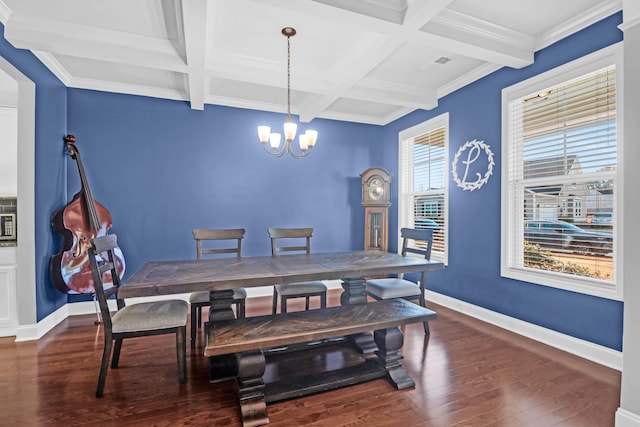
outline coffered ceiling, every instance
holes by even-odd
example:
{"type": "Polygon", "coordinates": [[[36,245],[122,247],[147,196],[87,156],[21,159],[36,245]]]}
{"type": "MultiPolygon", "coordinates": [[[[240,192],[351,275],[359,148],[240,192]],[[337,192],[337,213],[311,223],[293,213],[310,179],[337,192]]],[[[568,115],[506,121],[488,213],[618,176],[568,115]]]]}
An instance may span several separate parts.
{"type": "Polygon", "coordinates": [[[280,29],[289,25],[298,31],[291,41],[291,109],[303,122],[324,118],[383,125],[416,109],[433,109],[442,97],[502,67],[522,68],[532,63],[536,51],[621,9],[622,1],[610,0],[225,0],[0,0],[0,21],[5,25],[5,37],[13,46],[31,50],[66,86],[187,101],[197,111],[210,104],[283,112],[287,109],[287,42],[280,29]]]}

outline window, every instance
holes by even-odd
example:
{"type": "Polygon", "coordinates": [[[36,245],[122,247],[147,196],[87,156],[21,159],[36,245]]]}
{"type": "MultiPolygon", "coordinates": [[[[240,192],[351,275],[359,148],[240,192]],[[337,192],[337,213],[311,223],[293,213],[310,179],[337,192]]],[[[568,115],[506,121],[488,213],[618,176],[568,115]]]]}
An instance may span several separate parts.
{"type": "Polygon", "coordinates": [[[502,193],[502,235],[501,268],[502,276],[613,299],[622,299],[621,280],[615,275],[620,261],[617,220],[620,184],[618,151],[620,147],[618,132],[621,106],[617,101],[617,94],[622,92],[616,69],[619,46],[613,46],[503,90],[502,193]]]}
{"type": "Polygon", "coordinates": [[[448,114],[445,114],[400,132],[399,137],[399,228],[405,227],[421,229],[430,228],[434,230],[434,239],[432,249],[432,259],[447,262],[448,198],[448,114]]]}

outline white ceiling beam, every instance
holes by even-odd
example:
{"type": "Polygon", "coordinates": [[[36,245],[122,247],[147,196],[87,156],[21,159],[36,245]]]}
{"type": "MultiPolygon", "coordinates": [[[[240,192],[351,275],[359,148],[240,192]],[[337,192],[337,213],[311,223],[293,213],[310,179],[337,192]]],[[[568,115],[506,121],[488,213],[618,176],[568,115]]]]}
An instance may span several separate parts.
{"type": "Polygon", "coordinates": [[[132,84],[102,80],[87,78],[82,78],[74,77],[67,86],[77,88],[95,90],[114,93],[132,94],[137,95],[162,99],[167,99],[183,101],[186,100],[184,92],[180,90],[158,87],[146,86],[138,84],[132,84]]]}
{"type": "Polygon", "coordinates": [[[520,32],[451,10],[443,10],[439,15],[425,25],[408,40],[433,46],[466,56],[501,65],[519,68],[532,64],[535,45],[535,38],[520,32]]]}
{"type": "Polygon", "coordinates": [[[207,49],[209,18],[208,0],[182,0],[182,6],[183,26],[187,67],[189,97],[192,109],[203,110],[205,100],[208,94],[208,78],[205,69],[207,49]]]}
{"type": "Polygon", "coordinates": [[[401,23],[404,15],[406,2],[400,1],[394,5],[393,1],[379,2],[375,2],[356,0],[314,0],[316,2],[351,11],[357,14],[367,16],[378,19],[399,24],[401,23]]]}
{"type": "Polygon", "coordinates": [[[423,94],[424,90],[420,88],[420,92],[412,94],[401,94],[391,90],[366,88],[360,87],[354,87],[345,91],[340,98],[353,99],[383,104],[388,104],[415,109],[424,109],[428,110],[437,107],[437,90],[431,90],[423,94]]]}

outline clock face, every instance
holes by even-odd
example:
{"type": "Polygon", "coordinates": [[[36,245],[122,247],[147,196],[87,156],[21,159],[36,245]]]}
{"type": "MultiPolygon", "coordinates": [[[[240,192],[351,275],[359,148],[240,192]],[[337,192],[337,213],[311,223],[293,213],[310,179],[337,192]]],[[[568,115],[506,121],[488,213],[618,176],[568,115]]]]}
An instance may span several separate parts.
{"type": "Polygon", "coordinates": [[[369,187],[368,193],[371,200],[381,200],[384,195],[384,187],[380,179],[376,178],[375,178],[371,180],[369,187]]]}

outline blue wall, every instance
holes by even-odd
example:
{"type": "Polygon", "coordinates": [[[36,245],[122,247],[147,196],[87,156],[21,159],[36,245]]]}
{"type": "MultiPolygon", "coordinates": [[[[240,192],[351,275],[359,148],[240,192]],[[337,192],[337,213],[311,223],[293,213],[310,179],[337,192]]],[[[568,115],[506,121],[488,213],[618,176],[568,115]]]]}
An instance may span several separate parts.
{"type": "MultiPolygon", "coordinates": [[[[397,141],[398,132],[446,112],[450,114],[449,165],[460,146],[473,139],[482,140],[492,148],[496,162],[492,176],[486,185],[475,191],[462,191],[449,176],[449,264],[446,270],[431,273],[426,287],[438,292],[522,320],[618,350],[622,348],[622,329],[623,303],[504,278],[500,277],[501,165],[501,89],[622,40],[622,32],[617,28],[623,16],[619,13],[538,52],[532,65],[519,70],[504,68],[441,99],[436,109],[412,113],[386,126],[384,130],[384,166],[397,175],[398,165],[397,141]]],[[[390,228],[394,234],[397,229],[397,212],[392,212],[390,228]]],[[[391,242],[395,243],[396,235],[392,235],[391,242]]]]}
{"type": "MultiPolygon", "coordinates": [[[[59,251],[58,242],[51,232],[51,216],[58,205],[65,200],[64,178],[66,166],[62,139],[66,132],[67,96],[65,87],[31,52],[14,48],[4,37],[4,26],[0,24],[1,35],[0,40],[0,55],[4,58],[36,85],[35,138],[35,231],[37,320],[41,319],[66,303],[66,296],[56,291],[51,284],[48,277],[48,267],[51,254],[59,251]]],[[[31,286],[31,283],[23,283],[18,276],[18,286],[31,286]]]]}
{"type": "MultiPolygon", "coordinates": [[[[279,158],[266,154],[258,141],[257,125],[266,124],[281,128],[285,115],[209,105],[202,111],[190,110],[189,103],[84,90],[70,89],[68,93],[68,129],[76,138],[94,197],[109,209],[127,262],[126,278],[150,260],[195,258],[195,245],[191,231],[195,228],[247,228],[242,250],[244,255],[269,255],[271,250],[266,228],[273,226],[310,226],[315,229],[311,247],[314,252],[362,249],[364,224],[359,174],[370,166],[381,162],[381,127],[326,120],[299,124],[301,130],[315,127],[320,135],[312,154],[305,159],[279,158]]],[[[69,196],[80,188],[77,170],[69,168],[69,196]]]]}

